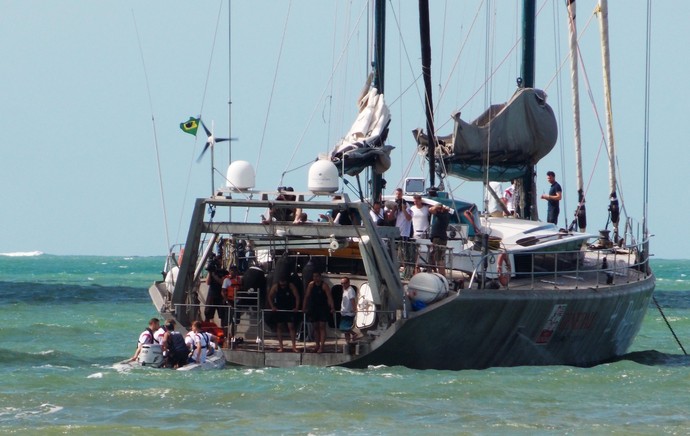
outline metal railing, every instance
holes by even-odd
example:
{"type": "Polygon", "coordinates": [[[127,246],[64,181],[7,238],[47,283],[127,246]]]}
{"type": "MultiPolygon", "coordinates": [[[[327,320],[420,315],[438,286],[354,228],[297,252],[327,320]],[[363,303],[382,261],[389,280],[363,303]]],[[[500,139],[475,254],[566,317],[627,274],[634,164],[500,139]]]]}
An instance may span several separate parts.
{"type": "Polygon", "coordinates": [[[398,241],[398,259],[401,269],[401,278],[408,281],[414,274],[421,271],[430,272],[438,272],[444,275],[448,279],[452,279],[453,261],[454,253],[453,248],[445,245],[434,244],[430,242],[426,243],[415,240],[398,241]],[[441,259],[434,259],[436,253],[440,254],[441,259]]]}
{"type": "MultiPolygon", "coordinates": [[[[513,256],[511,277],[519,287],[552,286],[556,289],[563,285],[566,278],[574,289],[578,289],[581,283],[588,288],[640,281],[652,274],[648,267],[649,261],[647,257],[640,257],[641,249],[645,247],[643,243],[634,246],[563,251],[519,252],[505,253],[513,256]]],[[[486,264],[495,265],[500,254],[495,252],[482,256],[476,256],[477,264],[470,274],[469,289],[480,280],[486,264]]],[[[497,275],[495,271],[485,273],[491,282],[497,275]]],[[[509,289],[512,282],[511,280],[505,287],[509,289]]]]}
{"type": "MultiPolygon", "coordinates": [[[[257,319],[255,332],[251,332],[251,328],[243,333],[254,333],[252,338],[243,337],[242,349],[246,350],[263,352],[267,350],[266,339],[277,340],[277,326],[269,329],[269,325],[275,324],[269,320],[266,314],[285,313],[293,314],[295,318],[294,325],[296,337],[296,342],[302,346],[303,352],[307,352],[308,343],[314,342],[312,322],[308,320],[308,313],[303,311],[285,310],[274,310],[267,308],[255,312],[257,319]]],[[[223,305],[188,304],[175,304],[176,310],[188,311],[191,309],[196,310],[201,314],[204,308],[227,310],[226,323],[217,327],[223,329],[232,328],[237,333],[238,319],[230,314],[234,313],[231,306],[223,305]]],[[[325,342],[335,350],[323,352],[338,352],[342,340],[346,343],[342,337],[344,332],[339,331],[338,316],[342,311],[334,311],[332,315],[333,327],[327,326],[325,342]]],[[[360,313],[374,314],[378,317],[383,314],[393,314],[393,311],[369,310],[359,310],[360,313]]],[[[235,349],[240,345],[235,340],[234,344],[228,335],[226,348],[235,349]]],[[[359,329],[353,323],[353,333],[359,336],[363,331],[359,329]]],[[[282,340],[291,341],[288,330],[282,340]]],[[[207,319],[203,321],[213,321],[207,319]]]]}

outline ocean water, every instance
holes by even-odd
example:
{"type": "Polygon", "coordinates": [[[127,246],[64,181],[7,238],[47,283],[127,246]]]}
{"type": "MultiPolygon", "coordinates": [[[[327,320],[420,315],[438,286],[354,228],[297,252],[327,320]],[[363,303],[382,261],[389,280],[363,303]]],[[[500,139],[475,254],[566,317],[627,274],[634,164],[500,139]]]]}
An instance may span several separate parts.
{"type": "MultiPolygon", "coordinates": [[[[55,256],[36,253],[0,254],[0,433],[21,434],[310,434],[318,435],[363,434],[689,434],[690,422],[690,358],[686,358],[654,304],[650,306],[643,327],[629,354],[619,361],[590,368],[575,368],[567,366],[499,368],[477,371],[421,371],[392,367],[352,370],[339,368],[239,369],[187,373],[159,370],[116,371],[113,364],[132,355],[138,335],[155,312],[146,289],[158,276],[164,257],[119,257],[55,256]]],[[[653,260],[653,267],[658,278],[656,298],[683,346],[690,352],[690,260],[653,260]]]]}

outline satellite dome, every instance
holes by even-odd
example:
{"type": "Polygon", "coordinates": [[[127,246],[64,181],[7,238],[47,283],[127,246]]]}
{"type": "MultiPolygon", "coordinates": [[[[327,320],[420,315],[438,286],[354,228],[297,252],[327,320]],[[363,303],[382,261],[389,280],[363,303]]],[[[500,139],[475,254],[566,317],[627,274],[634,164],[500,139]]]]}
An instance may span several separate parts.
{"type": "Polygon", "coordinates": [[[255,171],[249,162],[240,160],[231,163],[228,167],[226,177],[227,179],[226,186],[232,190],[241,191],[254,188],[255,184],[255,171]]]}
{"type": "Polygon", "coordinates": [[[334,163],[327,159],[320,159],[311,165],[308,175],[308,190],[314,193],[332,193],[338,191],[339,183],[338,170],[334,163]]]}

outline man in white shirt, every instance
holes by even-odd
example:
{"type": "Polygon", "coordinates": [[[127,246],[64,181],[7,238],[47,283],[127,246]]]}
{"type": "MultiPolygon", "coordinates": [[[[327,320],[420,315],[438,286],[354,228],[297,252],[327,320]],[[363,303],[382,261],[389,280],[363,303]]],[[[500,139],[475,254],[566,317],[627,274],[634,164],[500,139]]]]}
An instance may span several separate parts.
{"type": "Polygon", "coordinates": [[[143,348],[143,345],[154,344],[154,332],[160,328],[160,321],[156,318],[152,318],[149,322],[147,328],[140,334],[136,350],[134,355],[130,359],[130,361],[135,361],[139,356],[143,348]]]}
{"type": "Polygon", "coordinates": [[[503,195],[504,195],[501,182],[490,182],[486,191],[487,206],[487,210],[490,216],[495,217],[503,217],[503,209],[499,203],[499,201],[503,202],[503,195]],[[489,190],[493,190],[496,195],[495,197],[489,190]],[[497,202],[496,198],[500,199],[497,202]]]}
{"type": "Polygon", "coordinates": [[[414,238],[424,238],[428,237],[429,221],[430,214],[428,205],[423,204],[421,195],[414,195],[414,204],[411,208],[412,216],[412,224],[414,232],[414,238]]]}
{"type": "Polygon", "coordinates": [[[356,313],[356,292],[350,283],[349,278],[343,276],[341,283],[343,290],[341,305],[341,318],[339,326],[339,330],[344,333],[347,342],[350,343],[355,338],[356,334],[353,332],[354,320],[356,313]]]}

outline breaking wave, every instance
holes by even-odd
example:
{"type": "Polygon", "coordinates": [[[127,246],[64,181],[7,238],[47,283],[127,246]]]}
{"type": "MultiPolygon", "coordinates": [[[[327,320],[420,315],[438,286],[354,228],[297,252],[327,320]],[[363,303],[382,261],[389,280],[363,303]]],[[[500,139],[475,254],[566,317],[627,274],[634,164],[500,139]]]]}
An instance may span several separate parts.
{"type": "Polygon", "coordinates": [[[44,254],[42,251],[30,251],[28,252],[16,252],[0,253],[0,256],[13,257],[33,257],[40,256],[44,254]]]}

